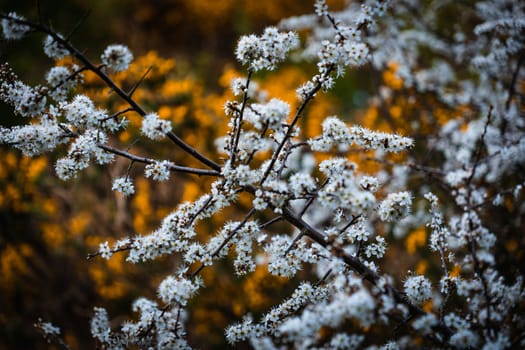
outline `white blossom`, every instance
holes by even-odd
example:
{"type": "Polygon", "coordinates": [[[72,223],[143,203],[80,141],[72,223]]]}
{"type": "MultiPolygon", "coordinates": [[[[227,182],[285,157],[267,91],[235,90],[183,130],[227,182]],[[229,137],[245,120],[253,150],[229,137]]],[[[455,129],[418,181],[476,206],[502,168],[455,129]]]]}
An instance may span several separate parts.
{"type": "Polygon", "coordinates": [[[93,337],[98,339],[101,343],[110,343],[111,329],[109,323],[107,311],[105,309],[98,307],[94,307],[94,315],[91,321],[91,333],[93,337]]]}
{"type": "Polygon", "coordinates": [[[17,23],[14,19],[18,20],[25,20],[25,17],[20,16],[13,12],[11,12],[7,15],[13,19],[3,18],[1,22],[3,34],[5,39],[10,40],[17,40],[22,38],[30,31],[30,27],[26,25],[21,23],[17,23]]]}
{"type": "Polygon", "coordinates": [[[113,181],[112,190],[117,191],[121,193],[125,196],[128,196],[134,193],[135,191],[133,183],[130,178],[128,176],[124,177],[117,178],[113,181]]]}
{"type": "Polygon", "coordinates": [[[126,46],[118,44],[110,45],[106,48],[101,56],[101,60],[104,65],[116,72],[124,71],[128,69],[129,65],[133,59],[133,56],[129,49],[126,46]]]}
{"type": "Polygon", "coordinates": [[[154,180],[159,181],[165,181],[169,179],[170,175],[170,167],[172,163],[168,161],[159,161],[146,165],[145,170],[145,176],[154,180]]]}
{"type": "MultiPolygon", "coordinates": [[[[70,55],[69,51],[57,40],[52,36],[48,35],[45,40],[44,43],[44,51],[47,56],[53,59],[58,60],[67,56],[70,55]]],[[[63,39],[63,37],[59,34],[56,35],[61,39],[63,39]]]]}
{"type": "Polygon", "coordinates": [[[387,198],[382,201],[378,209],[378,212],[382,220],[388,222],[396,220],[406,216],[410,212],[412,203],[412,198],[409,192],[398,192],[396,193],[392,193],[387,196],[387,198]]]}
{"type": "Polygon", "coordinates": [[[160,119],[156,113],[151,113],[143,117],[142,124],[141,132],[147,137],[153,140],[157,140],[166,136],[164,135],[172,130],[172,128],[170,121],[160,119]]]}
{"type": "Polygon", "coordinates": [[[237,58],[242,64],[247,65],[255,71],[265,69],[272,70],[276,68],[277,63],[284,60],[289,51],[297,47],[299,43],[297,34],[291,32],[285,33],[281,33],[274,27],[268,27],[260,37],[253,35],[242,36],[239,41],[235,52],[237,58]]]}
{"type": "Polygon", "coordinates": [[[404,283],[404,290],[407,297],[414,303],[419,304],[431,298],[432,291],[430,283],[426,277],[420,275],[418,276],[412,276],[408,277],[404,283]]]}
{"type": "Polygon", "coordinates": [[[172,276],[168,276],[163,280],[158,289],[158,294],[162,301],[168,304],[173,302],[177,303],[181,305],[186,305],[187,301],[196,293],[199,288],[199,284],[184,278],[177,278],[172,276]]]}

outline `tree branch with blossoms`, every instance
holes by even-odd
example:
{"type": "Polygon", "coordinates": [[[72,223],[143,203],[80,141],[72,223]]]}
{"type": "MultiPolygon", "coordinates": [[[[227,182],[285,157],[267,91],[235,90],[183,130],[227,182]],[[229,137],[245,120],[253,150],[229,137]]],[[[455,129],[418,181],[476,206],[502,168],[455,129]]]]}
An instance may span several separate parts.
{"type": "MultiPolygon", "coordinates": [[[[267,27],[262,34],[241,36],[234,51],[237,59],[246,69],[246,78],[234,78],[230,87],[236,99],[225,103],[224,110],[229,119],[227,134],[217,139],[215,161],[182,139],[184,130],[174,133],[171,122],[143,108],[134,95],[152,68],[148,69],[127,93],[111,75],[128,69],[134,57],[125,45],[108,45],[97,64],[51,28],[13,13],[1,15],[4,39],[18,40],[29,34],[45,34],[44,53],[56,60],[70,55],[78,65],[51,67],[44,85],[32,87],[22,82],[6,63],[0,67],[0,100],[12,106],[22,125],[0,128],[0,141],[32,156],[60,150],[59,145],[68,145],[67,154],[55,162],[56,175],[64,181],[75,177],[94,162],[108,167],[117,156],[131,161],[125,176],[114,179],[112,189],[130,197],[135,192],[130,169],[136,163],[144,164],[144,176],[154,181],[169,181],[170,171],[207,177],[207,191],[194,201],[178,203],[154,231],[99,244],[99,249],[88,256],[109,259],[116,254],[125,254],[127,262],[137,264],[175,255],[176,268],[157,285],[157,300],[140,297],[131,306],[137,317],[115,328],[105,308],[95,307],[89,330],[100,348],[190,348],[185,329],[192,300],[198,300],[198,292],[205,288],[201,271],[216,267],[219,261],[231,256],[236,276],[246,276],[261,266],[274,276],[303,279],[289,296],[255,320],[250,314],[225,329],[225,339],[232,344],[247,341],[256,349],[291,348],[339,349],[391,349],[420,347],[501,349],[522,342],[523,322],[507,314],[521,307],[525,293],[522,275],[509,282],[502,274],[492,253],[498,237],[488,228],[485,204],[492,194],[494,205],[502,205],[502,195],[519,197],[523,180],[508,173],[525,162],[525,149],[517,83],[522,78],[519,42],[523,43],[525,22],[509,15],[507,0],[498,0],[497,16],[488,10],[489,2],[477,1],[475,38],[460,33],[445,45],[439,34],[431,33],[433,15],[410,18],[418,8],[403,0],[392,8],[389,1],[370,1],[348,4],[342,12],[332,13],[324,0],[316,0],[315,14],[284,20],[279,27],[267,27]],[[398,61],[397,77],[407,91],[434,97],[441,108],[469,111],[440,125],[434,136],[416,146],[435,150],[440,156],[420,164],[413,138],[346,122],[347,118],[327,116],[321,121],[321,135],[307,136],[298,126],[319,94],[330,91],[346,71],[372,66],[380,72],[394,60],[398,61]],[[316,73],[296,90],[297,106],[293,113],[289,103],[277,98],[266,99],[256,83],[260,71],[277,69],[292,53],[315,62],[316,73]],[[438,262],[437,273],[387,272],[387,247],[416,228],[429,226],[428,249],[438,262]],[[204,169],[184,166],[108,143],[128,128],[125,113],[137,113],[141,118],[140,136],[154,141],[171,140],[190,160],[199,162],[204,169]],[[87,95],[71,94],[82,82],[82,72],[91,71],[126,105],[115,112],[99,109],[87,95]],[[349,153],[374,161],[383,168],[372,174],[349,153]],[[515,182],[508,192],[493,193],[500,178],[510,178],[515,182]],[[411,172],[432,176],[433,180],[414,188],[411,172]],[[223,219],[210,236],[200,224],[212,218],[223,219]],[[239,221],[227,221],[222,210],[232,207],[242,214],[239,221]],[[394,335],[384,335],[379,345],[373,335],[386,327],[394,329],[394,335]],[[437,193],[444,190],[449,205],[440,213],[437,193]],[[512,86],[507,90],[493,78],[505,74],[512,86]],[[420,64],[429,53],[436,54],[436,62],[427,67],[420,64]],[[293,29],[307,31],[303,48],[299,36],[293,29]],[[516,68],[510,73],[503,69],[510,60],[516,68]],[[485,122],[478,114],[490,106],[485,122]],[[464,62],[467,70],[454,72],[464,62]]],[[[38,323],[47,335],[57,336],[61,332],[49,323],[38,323]]],[[[386,104],[393,92],[384,87],[381,102],[386,104]]],[[[409,130],[418,131],[420,121],[414,119],[409,130]]],[[[396,126],[394,118],[389,118],[389,127],[396,126]]],[[[525,13],[524,7],[516,7],[516,13],[525,13]]],[[[517,199],[512,205],[523,208],[517,199]]]]}

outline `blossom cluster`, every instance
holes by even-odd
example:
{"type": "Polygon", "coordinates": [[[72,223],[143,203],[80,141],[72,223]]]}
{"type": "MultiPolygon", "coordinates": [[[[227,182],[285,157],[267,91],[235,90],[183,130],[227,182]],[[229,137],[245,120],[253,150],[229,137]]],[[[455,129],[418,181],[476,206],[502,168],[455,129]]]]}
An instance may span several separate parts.
{"type": "Polygon", "coordinates": [[[199,284],[184,278],[176,278],[172,276],[167,276],[161,283],[158,288],[158,294],[161,300],[167,304],[172,303],[176,303],[182,305],[186,305],[188,299],[189,299],[195,294],[199,287],[199,284]]]}
{"type": "Polygon", "coordinates": [[[22,23],[17,22],[17,20],[25,20],[25,17],[20,16],[13,12],[8,15],[9,18],[5,18],[1,20],[2,32],[5,39],[10,40],[18,40],[22,38],[31,30],[30,27],[22,23]]]}
{"type": "Polygon", "coordinates": [[[249,65],[250,69],[257,71],[264,69],[272,70],[276,68],[277,64],[285,59],[288,52],[296,48],[299,43],[297,34],[293,32],[281,33],[274,27],[268,27],[261,36],[251,35],[243,36],[239,41],[235,53],[237,58],[242,64],[249,65]]]}
{"type": "Polygon", "coordinates": [[[169,121],[165,120],[159,119],[159,117],[156,113],[152,113],[147,115],[143,117],[141,132],[147,137],[153,140],[159,139],[165,136],[165,134],[171,131],[171,125],[169,121]]]}
{"type": "Polygon", "coordinates": [[[274,308],[269,312],[263,316],[260,323],[255,323],[250,319],[245,320],[241,323],[230,326],[226,330],[226,339],[233,344],[251,338],[258,338],[268,334],[271,334],[282,326],[287,317],[291,315],[307,303],[316,302],[320,301],[324,299],[326,290],[323,288],[312,286],[310,283],[304,282],[295,290],[291,297],[278,306],[274,308]]]}
{"type": "MultiPolygon", "coordinates": [[[[43,52],[60,64],[47,71],[44,85],[31,86],[19,80],[7,63],[0,66],[0,100],[10,105],[22,124],[0,128],[0,141],[33,156],[63,148],[67,152],[55,162],[56,175],[67,181],[94,163],[108,165],[119,155],[131,163],[126,175],[113,179],[112,189],[128,197],[135,192],[130,169],[136,162],[144,165],[144,176],[155,181],[168,181],[173,171],[212,176],[207,192],[192,202],[179,203],[151,233],[139,232],[111,243],[103,241],[94,255],[107,259],[118,253],[127,254],[127,262],[139,263],[174,254],[179,272],[165,277],[156,289],[161,306],[155,301],[140,297],[131,305],[137,319],[114,327],[105,308],[95,308],[90,331],[102,348],[189,348],[184,330],[186,312],[204,286],[199,276],[201,269],[213,268],[219,260],[231,257],[235,274],[242,277],[262,268],[295,284],[292,294],[255,321],[250,314],[226,329],[226,340],[232,344],[247,340],[255,348],[357,349],[369,344],[369,349],[413,348],[421,345],[442,348],[508,348],[525,345],[522,335],[525,328],[521,315],[525,298],[525,287],[521,267],[506,272],[516,258],[495,254],[521,244],[519,239],[504,240],[522,227],[524,181],[518,171],[525,162],[523,106],[523,53],[525,8],[510,0],[476,1],[471,24],[459,24],[452,35],[429,30],[440,26],[433,6],[412,0],[402,0],[391,8],[388,1],[349,2],[340,13],[332,13],[324,0],[315,1],[315,14],[282,21],[281,28],[305,31],[305,47],[299,56],[316,60],[316,73],[296,90],[299,100],[295,113],[291,112],[291,103],[260,90],[253,77],[260,70],[273,70],[300,46],[298,34],[269,27],[260,35],[241,36],[235,51],[237,60],[247,68],[247,77],[234,79],[230,85],[236,99],[223,106],[229,119],[227,134],[216,141],[218,163],[189,145],[175,133],[169,120],[161,119],[156,111],[147,111],[112,80],[111,73],[127,70],[134,56],[125,45],[109,45],[99,57],[102,65],[94,64],[62,36],[49,29],[44,30],[43,52]],[[299,125],[316,93],[329,90],[347,69],[357,69],[368,62],[378,70],[395,68],[396,87],[382,86],[371,104],[393,115],[388,104],[408,96],[402,105],[423,107],[430,100],[432,107],[409,122],[388,121],[414,138],[352,125],[333,115],[323,119],[321,136],[307,138],[299,125]],[[127,123],[124,114],[128,110],[142,117],[141,136],[156,141],[167,136],[191,158],[207,169],[179,166],[173,160],[143,157],[114,146],[127,123]],[[382,261],[392,243],[421,247],[421,251],[406,250],[415,256],[435,254],[436,265],[427,270],[426,261],[416,267],[417,273],[388,274],[382,261]],[[77,93],[85,69],[100,77],[128,109],[111,111],[99,108],[87,95],[77,93]],[[411,331],[377,340],[374,331],[408,325],[411,331]],[[352,154],[374,154],[382,170],[362,166],[352,154]],[[222,221],[203,240],[202,227],[213,217],[222,221]],[[66,66],[59,59],[70,55],[75,63],[66,66]],[[446,109],[446,121],[431,115],[446,109]],[[513,220],[500,219],[493,211],[500,210],[513,220]],[[431,137],[419,137],[430,129],[435,132],[431,137]],[[394,275],[409,276],[402,282],[395,280],[394,275]],[[229,217],[247,211],[242,219],[229,217]]],[[[14,41],[42,28],[11,12],[2,16],[3,38],[14,41]]],[[[58,328],[43,322],[39,327],[49,336],[59,336],[58,328]]]]}
{"type": "Polygon", "coordinates": [[[334,116],[326,118],[322,124],[322,128],[323,132],[321,136],[308,141],[313,150],[318,151],[329,151],[336,145],[340,151],[345,151],[350,146],[354,144],[365,149],[380,149],[389,152],[398,152],[404,150],[413,146],[414,141],[410,138],[388,133],[374,131],[358,126],[349,127],[341,120],[334,116]]]}

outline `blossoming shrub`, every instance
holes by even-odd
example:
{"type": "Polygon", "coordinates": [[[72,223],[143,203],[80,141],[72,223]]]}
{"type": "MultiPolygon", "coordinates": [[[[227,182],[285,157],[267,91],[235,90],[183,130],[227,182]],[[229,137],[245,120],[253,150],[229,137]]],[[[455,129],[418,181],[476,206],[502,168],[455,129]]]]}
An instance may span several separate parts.
{"type": "MultiPolygon", "coordinates": [[[[114,178],[112,189],[129,196],[145,181],[174,182],[172,175],[186,174],[204,183],[204,193],[175,205],[150,232],[140,232],[101,243],[90,258],[123,259],[132,264],[144,264],[170,257],[174,267],[158,284],[156,296],[138,297],[131,305],[134,317],[119,324],[104,307],[96,306],[90,324],[91,334],[101,348],[190,348],[192,327],[188,311],[199,305],[199,292],[206,290],[206,271],[221,269],[226,256],[233,258],[231,272],[240,277],[258,273],[261,268],[294,284],[291,293],[260,315],[248,312],[225,328],[225,339],[232,344],[242,343],[258,349],[291,348],[346,349],[369,348],[510,348],[523,346],[523,279],[522,256],[511,259],[500,255],[523,248],[523,238],[513,236],[524,226],[521,221],[523,176],[515,171],[524,165],[522,62],[525,38],[524,5],[509,0],[437,5],[415,1],[350,3],[343,11],[333,13],[323,0],[317,0],[314,14],[287,19],[259,33],[241,37],[234,54],[246,72],[231,80],[232,97],[223,103],[227,124],[214,142],[215,150],[200,146],[198,138],[188,140],[184,123],[173,124],[139,97],[141,78],[132,87],[120,84],[116,75],[128,68],[133,56],[125,46],[111,44],[98,58],[91,60],[63,36],[40,23],[29,21],[13,13],[1,16],[5,39],[21,39],[33,31],[45,34],[44,53],[57,61],[71,55],[72,67],[51,71],[47,84],[34,87],[21,82],[7,63],[1,66],[0,98],[20,117],[21,125],[0,128],[0,140],[31,156],[57,150],[58,158],[54,164],[57,176],[65,181],[74,178],[94,165],[111,166],[119,159],[129,162],[128,168],[114,178]],[[368,124],[387,118],[388,126],[375,130],[332,114],[322,116],[315,134],[301,129],[320,96],[330,90],[347,71],[366,67],[384,73],[385,84],[370,101],[368,124]],[[298,84],[293,102],[271,95],[254,83],[261,71],[275,71],[289,56],[315,62],[313,75],[298,84]],[[427,226],[427,249],[415,271],[396,270],[396,242],[427,226]],[[111,109],[103,109],[86,94],[69,94],[85,71],[106,85],[111,109]],[[136,147],[126,134],[133,127],[140,129],[140,140],[162,142],[162,149],[136,147]],[[450,16],[462,19],[452,33],[443,23],[450,16]],[[380,167],[365,167],[363,161],[378,163],[380,167]],[[505,217],[492,220],[495,209],[505,217]],[[403,112],[410,112],[405,120],[400,120],[403,112]],[[403,136],[396,131],[403,124],[403,136]]],[[[42,320],[37,325],[49,339],[62,343],[59,329],[42,320]]]]}

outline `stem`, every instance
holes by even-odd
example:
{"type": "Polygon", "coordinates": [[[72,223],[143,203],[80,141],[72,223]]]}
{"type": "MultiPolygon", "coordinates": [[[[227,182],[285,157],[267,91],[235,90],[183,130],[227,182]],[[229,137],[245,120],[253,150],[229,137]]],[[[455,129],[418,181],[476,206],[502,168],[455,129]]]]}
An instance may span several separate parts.
{"type": "MultiPolygon", "coordinates": [[[[106,145],[100,144],[99,143],[98,147],[108,152],[119,155],[134,161],[146,164],[151,164],[156,162],[156,160],[149,158],[138,156],[128,152],[106,145]]],[[[202,169],[181,166],[170,164],[168,167],[170,170],[180,172],[194,174],[198,175],[215,176],[220,176],[220,172],[214,170],[202,169]]]]}
{"type": "MultiPolygon", "coordinates": [[[[219,247],[217,247],[213,253],[211,255],[212,258],[218,255],[220,252],[226,245],[237,233],[246,223],[250,217],[254,214],[256,210],[253,207],[245,216],[243,219],[235,228],[224,240],[219,247]]],[[[190,278],[194,278],[197,275],[205,268],[205,264],[201,264],[194,272],[190,274],[190,278]]]]}
{"type": "Polygon", "coordinates": [[[234,126],[235,133],[234,136],[234,141],[231,150],[230,158],[231,160],[231,166],[233,167],[235,163],[235,157],[238,151],[238,145],[242,127],[244,111],[246,107],[248,99],[249,99],[248,92],[252,74],[254,72],[250,69],[248,72],[248,76],[246,80],[246,89],[244,93],[241,108],[238,114],[238,117],[234,126]]]}
{"type": "MultiPolygon", "coordinates": [[[[321,82],[324,79],[319,79],[319,81],[316,85],[308,94],[304,100],[298,108],[292,122],[288,127],[286,134],[274,153],[269,165],[265,171],[260,181],[259,186],[263,185],[273,168],[279,156],[281,151],[286,143],[290,138],[293,132],[293,130],[306,106],[313,98],[316,93],[320,90],[322,85],[321,82]]],[[[324,72],[324,77],[328,76],[333,69],[333,65],[328,67],[325,73],[324,72]]]]}

